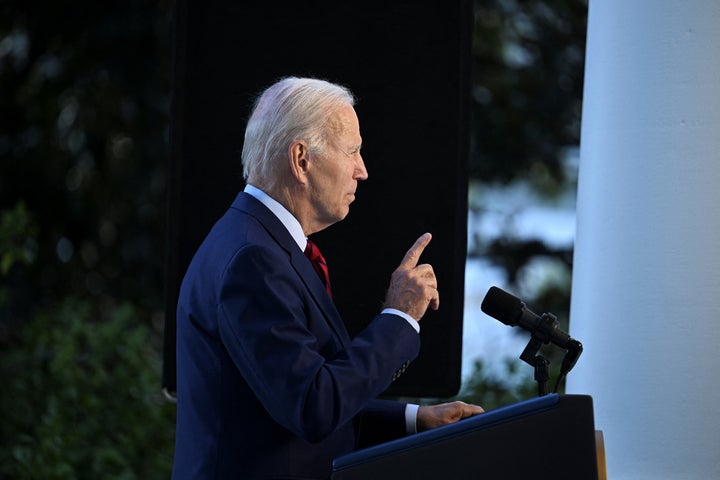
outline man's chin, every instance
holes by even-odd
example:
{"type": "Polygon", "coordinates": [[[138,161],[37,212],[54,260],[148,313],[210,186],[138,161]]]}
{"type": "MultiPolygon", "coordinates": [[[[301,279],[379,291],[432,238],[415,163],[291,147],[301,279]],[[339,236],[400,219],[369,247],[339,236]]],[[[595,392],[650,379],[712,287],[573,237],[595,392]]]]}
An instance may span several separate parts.
{"type": "Polygon", "coordinates": [[[345,211],[338,212],[334,215],[328,215],[323,222],[321,230],[323,230],[328,227],[343,220],[348,216],[349,212],[349,207],[343,210],[345,211]]]}

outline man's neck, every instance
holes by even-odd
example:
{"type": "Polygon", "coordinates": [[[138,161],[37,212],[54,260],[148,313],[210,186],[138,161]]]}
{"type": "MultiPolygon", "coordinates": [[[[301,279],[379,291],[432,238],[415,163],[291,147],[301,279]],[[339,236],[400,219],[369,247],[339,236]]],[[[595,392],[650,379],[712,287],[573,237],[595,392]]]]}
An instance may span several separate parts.
{"type": "Polygon", "coordinates": [[[304,185],[292,186],[268,186],[258,182],[248,181],[248,183],[261,190],[280,204],[297,219],[301,226],[306,237],[320,231],[328,227],[329,225],[319,223],[312,207],[307,190],[304,185]]]}
{"type": "Polygon", "coordinates": [[[256,198],[272,211],[290,233],[300,248],[304,250],[306,242],[306,235],[298,218],[284,205],[274,196],[270,193],[257,186],[249,182],[244,191],[256,198]]]}

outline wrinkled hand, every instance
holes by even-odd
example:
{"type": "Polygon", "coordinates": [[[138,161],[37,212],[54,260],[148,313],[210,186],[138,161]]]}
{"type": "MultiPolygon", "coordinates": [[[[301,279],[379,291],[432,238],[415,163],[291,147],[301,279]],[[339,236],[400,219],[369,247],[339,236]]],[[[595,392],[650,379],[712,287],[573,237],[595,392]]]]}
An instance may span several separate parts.
{"type": "Polygon", "coordinates": [[[429,307],[434,310],[439,309],[439,293],[437,289],[437,281],[432,266],[428,264],[417,265],[420,256],[432,238],[431,233],[426,233],[417,239],[413,246],[408,250],[399,266],[393,273],[384,305],[385,308],[393,308],[404,312],[419,322],[429,307]]]}
{"type": "Polygon", "coordinates": [[[459,401],[446,403],[430,406],[420,406],[417,415],[417,428],[418,432],[427,430],[456,422],[464,418],[483,413],[484,409],[479,406],[469,404],[459,401]]]}

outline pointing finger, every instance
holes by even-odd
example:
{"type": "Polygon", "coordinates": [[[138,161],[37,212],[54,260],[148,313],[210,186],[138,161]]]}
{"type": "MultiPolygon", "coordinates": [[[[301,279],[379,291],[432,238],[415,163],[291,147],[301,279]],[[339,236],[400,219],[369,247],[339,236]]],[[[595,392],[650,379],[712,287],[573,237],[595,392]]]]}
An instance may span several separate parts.
{"type": "Polygon", "coordinates": [[[412,247],[408,250],[400,264],[397,270],[408,270],[414,268],[417,264],[422,253],[433,237],[430,233],[425,233],[417,239],[412,247]]]}

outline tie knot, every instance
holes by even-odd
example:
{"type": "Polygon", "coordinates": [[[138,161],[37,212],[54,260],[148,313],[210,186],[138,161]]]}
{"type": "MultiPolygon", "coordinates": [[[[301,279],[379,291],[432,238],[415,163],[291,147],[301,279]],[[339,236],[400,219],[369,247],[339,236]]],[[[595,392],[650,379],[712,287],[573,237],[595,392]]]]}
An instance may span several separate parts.
{"type": "Polygon", "coordinates": [[[316,261],[320,260],[324,263],[325,261],[323,256],[316,244],[315,244],[310,240],[308,238],[307,243],[305,250],[305,255],[312,261],[316,261]]]}

